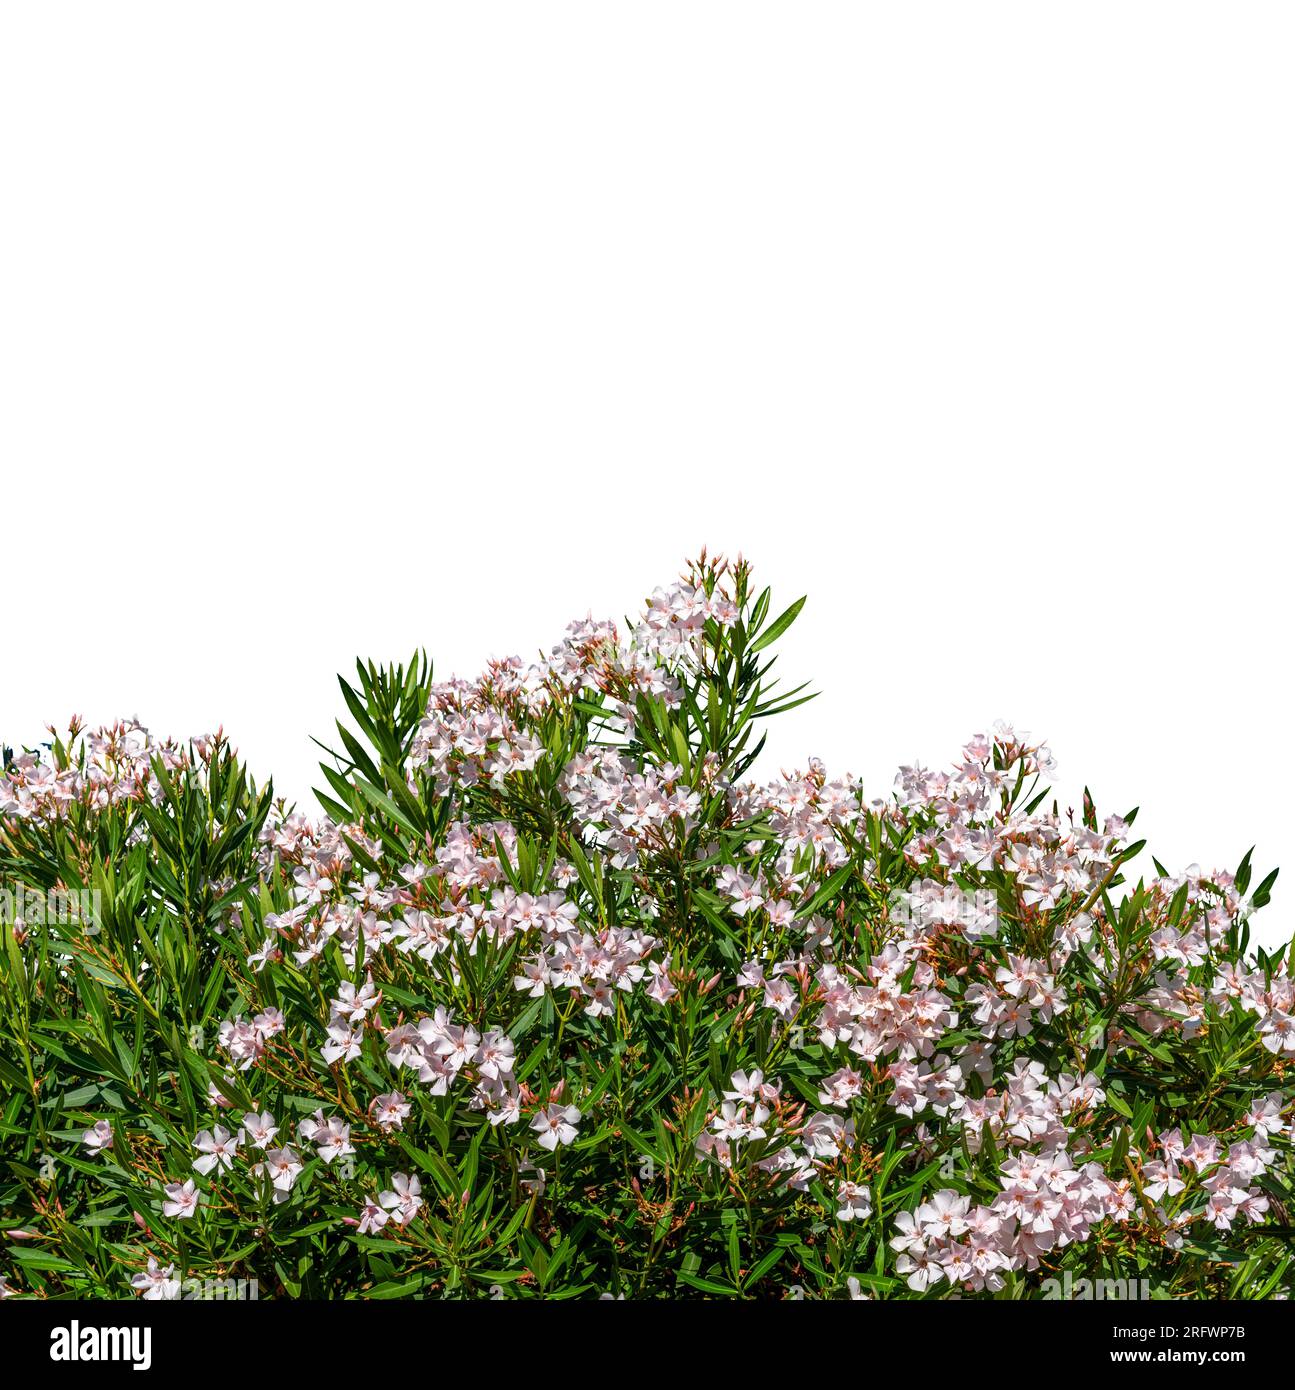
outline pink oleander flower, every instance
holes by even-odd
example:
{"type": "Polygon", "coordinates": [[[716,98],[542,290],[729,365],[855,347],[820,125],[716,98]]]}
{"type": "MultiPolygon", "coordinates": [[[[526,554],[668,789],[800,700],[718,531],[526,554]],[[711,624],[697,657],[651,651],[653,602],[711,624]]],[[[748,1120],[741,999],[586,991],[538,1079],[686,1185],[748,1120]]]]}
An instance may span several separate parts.
{"type": "Polygon", "coordinates": [[[395,1173],[392,1178],[392,1189],[381,1192],[378,1199],[379,1205],[403,1227],[408,1225],[414,1218],[422,1205],[421,1193],[421,1184],[418,1178],[401,1173],[395,1173]]]}
{"type": "Polygon", "coordinates": [[[200,1196],[195,1187],[193,1179],[164,1184],[165,1199],[161,1208],[165,1216],[181,1219],[188,1219],[194,1217],[199,1204],[200,1196]]]}
{"type": "Polygon", "coordinates": [[[582,1113],[573,1105],[550,1104],[532,1118],[531,1127],[539,1136],[538,1142],[540,1146],[551,1151],[556,1149],[559,1144],[570,1145],[577,1136],[577,1126],[582,1113]]]}
{"type": "Polygon", "coordinates": [[[96,1122],[94,1126],[84,1132],[82,1142],[89,1151],[95,1154],[100,1153],[112,1147],[113,1141],[113,1133],[110,1123],[104,1119],[96,1122]]]}
{"type": "Polygon", "coordinates": [[[181,1294],[181,1281],[173,1277],[175,1268],[174,1263],[162,1268],[155,1257],[149,1255],[147,1270],[132,1276],[131,1285],[140,1292],[142,1298],[147,1301],[177,1300],[181,1294]]]}
{"type": "Polygon", "coordinates": [[[231,1170],[238,1147],[244,1137],[242,1129],[232,1135],[223,1127],[218,1125],[212,1130],[201,1130],[195,1138],[195,1147],[202,1156],[193,1162],[193,1169],[204,1176],[214,1170],[231,1170]]]}

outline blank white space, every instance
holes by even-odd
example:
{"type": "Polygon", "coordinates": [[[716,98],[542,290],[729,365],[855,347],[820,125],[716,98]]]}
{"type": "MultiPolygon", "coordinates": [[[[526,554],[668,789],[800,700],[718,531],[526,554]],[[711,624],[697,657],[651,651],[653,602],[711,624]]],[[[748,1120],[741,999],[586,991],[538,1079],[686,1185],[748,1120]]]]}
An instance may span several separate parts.
{"type": "MultiPolygon", "coordinates": [[[[1295,13],[1288,4],[411,4],[258,3],[4,5],[0,10],[0,562],[5,584],[0,736],[34,744],[47,720],[135,713],[159,733],[193,734],[223,722],[259,773],[296,798],[309,796],[318,736],[341,709],[332,675],[359,654],[391,659],[424,644],[444,675],[552,643],[575,614],[624,615],[701,544],[750,555],[781,601],[810,593],[781,664],[824,694],[771,729],[767,770],[818,754],[885,794],[899,761],[942,764],[997,715],[1052,739],[1065,806],[1088,784],[1103,811],[1142,806],[1139,827],[1167,867],[1234,865],[1252,842],[1261,873],[1291,848],[1290,527],[1295,300],[1295,13]]],[[[1281,885],[1261,938],[1291,934],[1281,885]]]]}

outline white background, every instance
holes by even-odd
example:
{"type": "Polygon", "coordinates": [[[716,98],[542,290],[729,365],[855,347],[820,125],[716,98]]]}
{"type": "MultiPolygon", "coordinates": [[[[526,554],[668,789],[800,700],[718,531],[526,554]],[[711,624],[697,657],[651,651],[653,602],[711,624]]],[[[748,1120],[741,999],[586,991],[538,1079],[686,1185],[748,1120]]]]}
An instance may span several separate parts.
{"type": "MultiPolygon", "coordinates": [[[[333,677],[359,653],[390,659],[425,644],[442,674],[475,672],[486,657],[550,645],[573,615],[623,616],[701,544],[750,556],[782,602],[811,595],[785,646],[785,675],[814,678],[824,694],[773,728],[766,770],[819,754],[884,795],[899,761],[942,765],[997,715],[1052,739],[1065,806],[1090,784],[1103,811],[1142,806],[1138,827],[1168,867],[1234,865],[1253,841],[1261,873],[1291,848],[1289,520],[1295,303],[1295,11],[1287,4],[715,4],[257,4],[0,5],[0,560],[5,584],[0,736],[34,744],[47,720],[138,713],[157,733],[195,734],[223,722],[259,773],[308,798],[316,750],[341,707],[333,677]]],[[[1279,887],[1260,936],[1289,936],[1288,892],[1279,887]]]]}

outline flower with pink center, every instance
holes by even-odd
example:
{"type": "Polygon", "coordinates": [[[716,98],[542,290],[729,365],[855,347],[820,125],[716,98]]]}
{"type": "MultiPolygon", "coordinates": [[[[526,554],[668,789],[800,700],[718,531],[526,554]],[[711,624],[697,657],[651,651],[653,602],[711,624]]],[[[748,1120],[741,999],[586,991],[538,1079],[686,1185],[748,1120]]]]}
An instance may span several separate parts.
{"type": "Polygon", "coordinates": [[[573,1105],[549,1104],[532,1118],[531,1127],[539,1136],[538,1142],[541,1147],[551,1151],[556,1150],[559,1144],[570,1145],[577,1136],[577,1125],[581,1118],[581,1112],[573,1105]]]}

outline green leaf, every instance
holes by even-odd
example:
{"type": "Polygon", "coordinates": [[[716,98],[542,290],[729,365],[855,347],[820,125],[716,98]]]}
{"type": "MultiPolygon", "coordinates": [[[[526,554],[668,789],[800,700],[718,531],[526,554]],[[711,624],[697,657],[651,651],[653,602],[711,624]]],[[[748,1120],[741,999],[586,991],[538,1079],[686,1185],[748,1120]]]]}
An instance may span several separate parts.
{"type": "Polygon", "coordinates": [[[780,637],[793,623],[805,604],[807,596],[802,596],[778,617],[750,646],[750,653],[757,653],[765,649],[780,637]]]}

